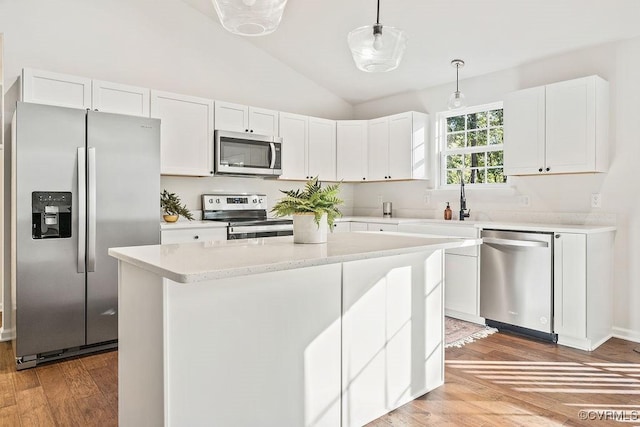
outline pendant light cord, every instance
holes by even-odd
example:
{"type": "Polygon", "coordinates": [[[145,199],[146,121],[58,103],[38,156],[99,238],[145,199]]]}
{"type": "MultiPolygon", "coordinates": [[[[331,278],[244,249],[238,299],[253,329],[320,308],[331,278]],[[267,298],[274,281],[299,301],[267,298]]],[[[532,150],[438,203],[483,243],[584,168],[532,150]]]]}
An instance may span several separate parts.
{"type": "Polygon", "coordinates": [[[380,10],[380,0],[378,0],[377,3],[377,17],[376,24],[380,24],[379,20],[380,10]]]}
{"type": "Polygon", "coordinates": [[[456,92],[459,92],[458,82],[459,80],[459,64],[456,64],[456,92]]]}

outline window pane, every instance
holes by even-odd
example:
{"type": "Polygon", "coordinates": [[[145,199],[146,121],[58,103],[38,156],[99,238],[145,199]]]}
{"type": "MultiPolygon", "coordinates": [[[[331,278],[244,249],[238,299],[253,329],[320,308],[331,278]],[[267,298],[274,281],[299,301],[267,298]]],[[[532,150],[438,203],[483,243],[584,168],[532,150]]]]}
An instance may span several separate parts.
{"type": "Polygon", "coordinates": [[[476,113],[467,115],[467,129],[478,129],[487,127],[487,112],[480,112],[476,113]]]}
{"type": "Polygon", "coordinates": [[[487,146],[487,131],[485,130],[476,131],[468,132],[468,147],[483,146],[487,146]]]}
{"type": "Polygon", "coordinates": [[[487,169],[487,182],[490,183],[505,183],[507,182],[507,178],[503,173],[503,169],[501,168],[491,168],[487,169]]]}
{"type": "Polygon", "coordinates": [[[494,129],[489,130],[489,143],[490,145],[501,144],[503,143],[503,128],[498,128],[494,129]]]}
{"type": "Polygon", "coordinates": [[[463,133],[454,133],[456,134],[451,134],[447,135],[447,148],[449,149],[462,148],[464,147],[464,140],[465,134],[463,133]]]}
{"type": "Polygon", "coordinates": [[[463,159],[463,155],[459,154],[455,154],[453,155],[448,155],[447,158],[447,169],[455,169],[460,168],[464,165],[462,163],[463,159]]]}
{"type": "MultiPolygon", "coordinates": [[[[471,182],[471,173],[470,169],[467,169],[462,171],[463,173],[463,177],[465,184],[470,184],[471,182]]],[[[460,177],[459,174],[455,183],[459,184],[460,182],[460,177]]]]}
{"type": "Polygon", "coordinates": [[[470,183],[484,183],[486,182],[485,175],[485,169],[471,169],[470,176],[470,183]]]}
{"type": "Polygon", "coordinates": [[[474,153],[470,154],[471,159],[470,164],[471,167],[484,167],[486,163],[485,160],[485,154],[486,153],[483,152],[479,153],[474,153]]]}
{"type": "Polygon", "coordinates": [[[489,125],[492,126],[502,126],[503,124],[503,112],[502,108],[497,110],[492,110],[488,112],[488,117],[489,125]]]}
{"type": "Polygon", "coordinates": [[[447,118],[447,132],[464,131],[465,129],[465,122],[464,115],[460,116],[451,117],[447,118]]]}
{"type": "Polygon", "coordinates": [[[487,153],[488,161],[488,166],[502,166],[503,164],[503,151],[492,151],[494,152],[489,152],[487,153]]]}
{"type": "Polygon", "coordinates": [[[447,184],[456,184],[460,183],[460,171],[456,170],[448,170],[447,173],[447,184]]]}

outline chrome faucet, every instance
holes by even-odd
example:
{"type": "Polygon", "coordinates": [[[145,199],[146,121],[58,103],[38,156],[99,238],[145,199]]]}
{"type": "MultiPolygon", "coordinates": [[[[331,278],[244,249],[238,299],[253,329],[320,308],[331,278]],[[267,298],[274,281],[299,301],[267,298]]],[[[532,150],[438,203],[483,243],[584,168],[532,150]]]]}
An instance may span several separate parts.
{"type": "Polygon", "coordinates": [[[460,207],[459,220],[464,222],[464,218],[469,218],[470,216],[470,209],[467,210],[466,205],[466,199],[464,187],[464,181],[461,173],[461,179],[460,200],[460,207]]]}

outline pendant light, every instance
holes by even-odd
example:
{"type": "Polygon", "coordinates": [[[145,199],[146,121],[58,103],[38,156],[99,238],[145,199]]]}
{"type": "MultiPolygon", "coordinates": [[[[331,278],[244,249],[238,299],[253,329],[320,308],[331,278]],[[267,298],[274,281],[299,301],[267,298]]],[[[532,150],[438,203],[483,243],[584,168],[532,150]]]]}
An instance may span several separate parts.
{"type": "Polygon", "coordinates": [[[354,29],[348,35],[348,44],[351,50],[353,58],[358,69],[367,72],[385,72],[397,69],[405,49],[407,41],[407,36],[404,31],[393,27],[383,26],[380,22],[380,0],[377,0],[377,16],[376,23],[371,26],[365,26],[354,29]]]}
{"type": "Polygon", "coordinates": [[[232,33],[247,36],[260,36],[269,34],[276,30],[281,20],[282,16],[287,0],[213,0],[214,6],[223,27],[232,33]]]}
{"type": "Polygon", "coordinates": [[[464,61],[460,59],[455,59],[451,61],[451,65],[456,68],[456,90],[450,97],[448,103],[448,109],[452,110],[461,108],[465,106],[465,96],[459,90],[458,84],[459,82],[459,69],[465,65],[464,61]]]}

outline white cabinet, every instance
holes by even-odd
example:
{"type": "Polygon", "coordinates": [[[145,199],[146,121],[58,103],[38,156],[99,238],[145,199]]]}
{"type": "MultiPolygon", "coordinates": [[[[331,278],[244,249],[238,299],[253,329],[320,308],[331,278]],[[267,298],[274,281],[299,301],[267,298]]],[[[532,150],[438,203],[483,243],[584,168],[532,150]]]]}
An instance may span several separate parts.
{"type": "Polygon", "coordinates": [[[443,322],[442,251],[436,251],[425,260],[424,254],[394,256],[344,263],[342,273],[343,283],[342,354],[342,427],[361,426],[443,383],[443,373],[440,367],[443,362],[443,322]]]}
{"type": "Polygon", "coordinates": [[[595,172],[606,172],[608,168],[609,89],[609,83],[597,76],[581,78],[528,89],[508,94],[504,102],[504,167],[506,175],[595,172]]]}
{"type": "Polygon", "coordinates": [[[282,163],[283,175],[279,178],[305,180],[317,176],[322,181],[335,181],[336,177],[335,166],[336,140],[336,121],[288,113],[280,113],[280,135],[283,139],[282,146],[282,163]]]}
{"type": "Polygon", "coordinates": [[[359,222],[351,222],[350,227],[350,231],[354,232],[361,231],[368,231],[368,225],[367,223],[359,222]]]}
{"type": "Polygon", "coordinates": [[[336,170],[337,180],[342,181],[365,181],[367,177],[368,124],[368,120],[342,120],[337,122],[336,127],[336,170]]]}
{"type": "Polygon", "coordinates": [[[333,231],[334,233],[341,232],[348,232],[352,231],[351,228],[351,224],[352,223],[344,221],[346,222],[335,222],[334,225],[333,231]]]}
{"type": "Polygon", "coordinates": [[[372,231],[393,232],[398,231],[398,225],[396,224],[382,223],[367,223],[367,231],[372,231]]]}
{"type": "MultiPolygon", "coordinates": [[[[479,314],[479,300],[480,296],[479,275],[479,246],[473,246],[446,250],[445,263],[445,315],[471,322],[483,324],[484,320],[479,314]]],[[[400,224],[397,231],[420,234],[426,237],[456,237],[479,238],[479,230],[473,226],[458,225],[400,224]]]]}
{"type": "Polygon", "coordinates": [[[279,135],[278,111],[219,101],[215,101],[215,128],[225,130],[240,132],[246,132],[264,135],[279,135]]]}
{"type": "Polygon", "coordinates": [[[161,244],[184,243],[203,241],[214,241],[227,240],[227,231],[226,227],[214,227],[212,228],[186,228],[166,230],[161,230],[161,244]]]}
{"type": "Polygon", "coordinates": [[[613,254],[614,232],[604,232],[595,234],[555,233],[554,247],[554,332],[558,334],[558,343],[564,345],[589,351],[593,350],[612,336],[613,308],[613,254]]]}
{"type": "Polygon", "coordinates": [[[150,117],[150,89],[103,81],[92,80],[92,109],[104,112],[150,117]]]}
{"type": "Polygon", "coordinates": [[[368,134],[368,180],[389,180],[426,179],[427,175],[426,166],[427,142],[427,115],[415,112],[408,112],[372,120],[369,121],[368,134]]]}
{"type": "Polygon", "coordinates": [[[150,89],[97,80],[92,80],[88,78],[45,71],[25,68],[22,74],[22,100],[28,102],[84,109],[91,109],[105,112],[150,117],[150,89]]]}
{"type": "Polygon", "coordinates": [[[177,94],[157,91],[151,91],[151,117],[161,118],[161,173],[165,175],[207,176],[213,175],[213,162],[214,104],[212,100],[177,94]]]}
{"type": "Polygon", "coordinates": [[[73,108],[88,109],[92,109],[91,94],[91,79],[82,77],[46,71],[25,68],[22,72],[21,89],[22,92],[21,97],[22,101],[27,102],[54,105],[73,108]]]}

